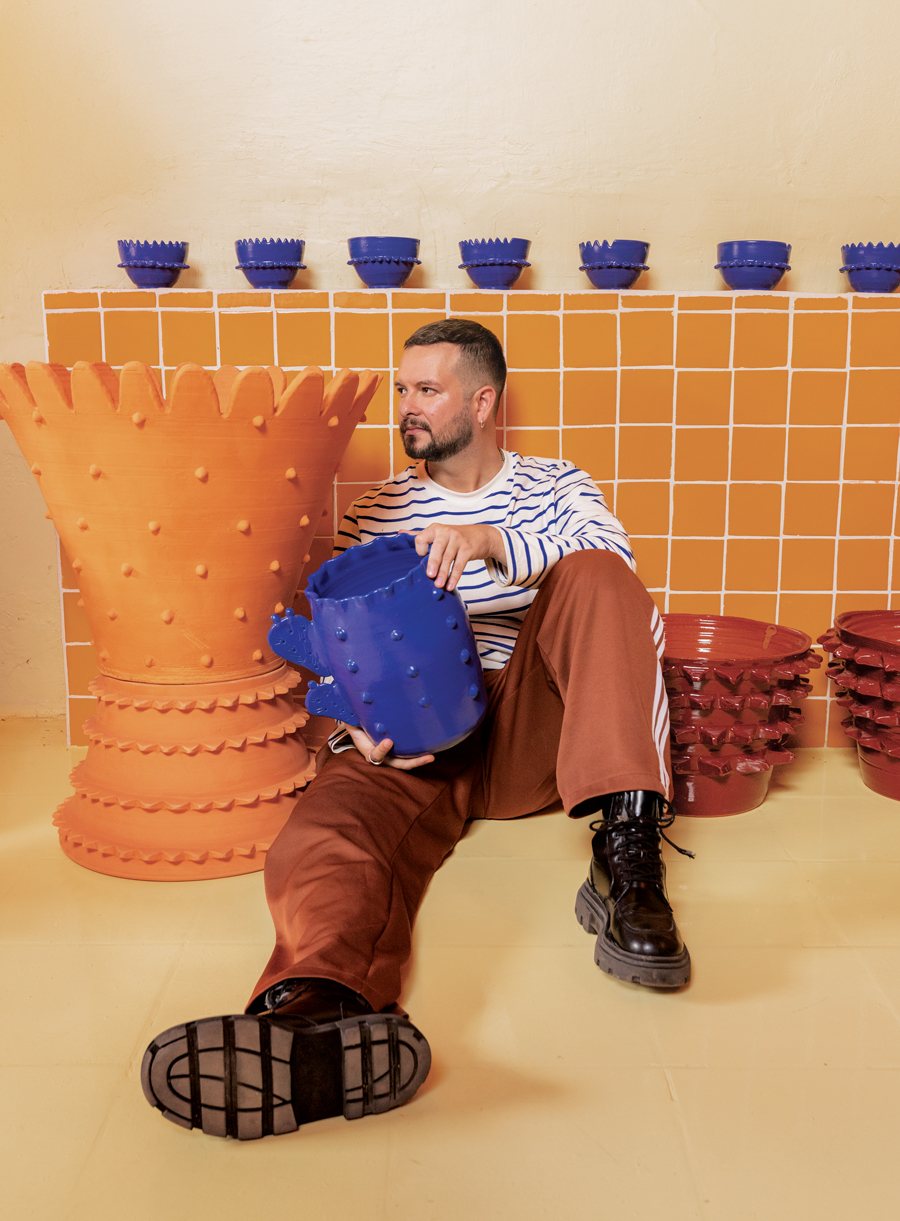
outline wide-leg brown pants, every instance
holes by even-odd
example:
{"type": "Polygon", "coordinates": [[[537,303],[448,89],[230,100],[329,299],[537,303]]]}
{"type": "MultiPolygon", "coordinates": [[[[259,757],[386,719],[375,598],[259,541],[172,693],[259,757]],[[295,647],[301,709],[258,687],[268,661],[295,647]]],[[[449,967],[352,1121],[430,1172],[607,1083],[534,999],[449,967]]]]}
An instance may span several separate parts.
{"type": "Polygon", "coordinates": [[[252,997],[284,978],[315,977],[333,979],[364,995],[376,1011],[398,1001],[402,971],[411,953],[412,923],[431,877],[458,841],[468,818],[509,819],[533,813],[561,800],[568,812],[581,802],[608,792],[643,789],[669,796],[668,711],[659,662],[663,639],[662,623],[652,599],[621,557],[594,549],[565,556],[548,575],[527,614],[506,668],[486,673],[489,709],[479,731],[413,772],[372,766],[354,749],[335,755],[325,746],[318,757],[319,770],[268,853],[265,870],[267,896],[276,931],[276,946],[252,997]]]}

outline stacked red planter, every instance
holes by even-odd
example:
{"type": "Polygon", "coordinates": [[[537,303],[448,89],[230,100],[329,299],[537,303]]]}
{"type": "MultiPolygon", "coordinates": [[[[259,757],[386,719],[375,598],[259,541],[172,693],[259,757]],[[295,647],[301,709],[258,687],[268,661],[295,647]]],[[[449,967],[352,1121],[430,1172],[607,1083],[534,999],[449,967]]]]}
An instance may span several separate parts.
{"type": "Polygon", "coordinates": [[[900,611],[849,611],[837,617],[835,624],[819,641],[834,659],[826,672],[839,689],[837,702],[850,713],[842,723],[845,733],[856,742],[862,779],[867,786],[880,794],[900,800],[900,611]]]}
{"type": "Polygon", "coordinates": [[[740,813],[757,807],[765,799],[773,766],[791,762],[794,756],[783,744],[803,718],[793,704],[809,695],[810,687],[804,676],[821,663],[807,635],[794,629],[736,617],[707,615],[671,614],[665,616],[666,642],[663,672],[669,699],[672,759],[676,808],[681,815],[712,816],[740,813]]]}

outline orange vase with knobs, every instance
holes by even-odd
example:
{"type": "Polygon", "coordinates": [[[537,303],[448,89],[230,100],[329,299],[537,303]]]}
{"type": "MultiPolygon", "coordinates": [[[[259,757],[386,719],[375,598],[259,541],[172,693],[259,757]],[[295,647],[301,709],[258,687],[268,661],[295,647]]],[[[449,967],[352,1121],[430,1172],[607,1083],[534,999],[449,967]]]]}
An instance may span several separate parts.
{"type": "Polygon", "coordinates": [[[101,672],[90,686],[98,705],[85,727],[90,740],[86,759],[71,773],[74,791],[54,815],[63,851],[80,865],[115,876],[166,881],[212,878],[257,871],[314,766],[300,732],[308,716],[292,696],[301,678],[266,646],[271,614],[290,606],[339,461],[380,380],[377,374],[342,371],[326,386],[321,369],[308,367],[289,384],[278,368],[221,368],[214,377],[199,365],[183,364],[173,376],[168,399],[163,399],[151,367],[132,361],[118,375],[106,364],[79,362],[72,368],[31,361],[27,366],[0,364],[0,410],[28,461],[78,580],[101,672]]]}

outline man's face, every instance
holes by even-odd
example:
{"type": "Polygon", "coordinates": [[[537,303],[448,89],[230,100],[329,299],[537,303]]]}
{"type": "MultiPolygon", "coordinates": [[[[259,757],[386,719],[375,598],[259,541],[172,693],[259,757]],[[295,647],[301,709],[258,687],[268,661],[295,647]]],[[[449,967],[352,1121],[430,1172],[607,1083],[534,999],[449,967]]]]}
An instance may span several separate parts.
{"type": "Polygon", "coordinates": [[[424,346],[417,346],[406,349],[402,356],[395,383],[400,398],[399,407],[400,432],[407,456],[417,460],[443,461],[458,454],[468,446],[473,436],[473,394],[468,394],[456,373],[460,352],[459,347],[448,342],[424,346]]]}

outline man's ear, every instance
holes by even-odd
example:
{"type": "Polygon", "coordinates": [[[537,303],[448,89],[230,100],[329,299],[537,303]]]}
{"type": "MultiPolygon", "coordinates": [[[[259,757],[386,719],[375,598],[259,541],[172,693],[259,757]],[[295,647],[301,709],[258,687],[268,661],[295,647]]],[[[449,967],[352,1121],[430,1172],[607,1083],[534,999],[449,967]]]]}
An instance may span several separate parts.
{"type": "Polygon", "coordinates": [[[474,396],[477,407],[477,417],[482,429],[489,419],[496,417],[499,404],[499,399],[495,389],[489,385],[485,385],[475,392],[474,396]]]}

